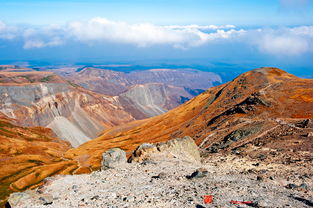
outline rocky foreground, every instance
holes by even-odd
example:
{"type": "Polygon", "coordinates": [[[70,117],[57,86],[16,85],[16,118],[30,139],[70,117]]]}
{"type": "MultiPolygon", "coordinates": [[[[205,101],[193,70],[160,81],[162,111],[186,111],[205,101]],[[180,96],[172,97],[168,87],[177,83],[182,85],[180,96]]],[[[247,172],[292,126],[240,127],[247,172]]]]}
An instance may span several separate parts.
{"type": "Polygon", "coordinates": [[[126,154],[119,149],[113,149],[103,154],[102,170],[89,174],[70,176],[58,176],[46,179],[46,184],[34,190],[29,190],[25,192],[11,194],[7,207],[25,208],[30,207],[34,208],[67,207],[199,207],[313,207],[313,181],[312,160],[303,161],[286,164],[273,163],[269,160],[259,159],[252,159],[236,155],[224,155],[220,153],[213,154],[201,159],[198,149],[191,138],[186,137],[182,139],[176,139],[165,143],[140,145],[126,163],[126,154]],[[204,197],[212,194],[213,201],[205,203],[204,197]],[[239,204],[244,202],[248,204],[239,204]]]}

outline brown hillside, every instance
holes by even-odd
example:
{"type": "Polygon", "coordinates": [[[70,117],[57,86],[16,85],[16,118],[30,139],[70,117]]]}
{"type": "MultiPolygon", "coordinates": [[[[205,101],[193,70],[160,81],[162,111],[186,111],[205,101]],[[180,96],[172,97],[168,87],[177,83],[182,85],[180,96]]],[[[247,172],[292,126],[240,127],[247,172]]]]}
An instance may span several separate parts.
{"type": "MultiPolygon", "coordinates": [[[[63,172],[67,173],[71,172],[72,167],[75,167],[74,162],[70,161],[64,161],[62,158],[64,152],[70,148],[69,143],[54,137],[52,131],[48,129],[40,127],[27,128],[16,126],[11,122],[15,122],[2,114],[0,114],[0,165],[1,169],[0,174],[0,200],[4,199],[12,191],[18,191],[27,188],[32,185],[38,183],[47,177],[54,174],[63,172]]],[[[1,205],[2,201],[0,201],[0,207],[1,205]]]]}
{"type": "MultiPolygon", "coordinates": [[[[257,140],[261,137],[265,137],[274,130],[279,131],[274,135],[278,135],[283,131],[291,131],[290,128],[297,128],[296,124],[310,118],[313,118],[313,80],[305,79],[301,79],[276,68],[261,68],[243,74],[232,81],[223,85],[212,88],[181,106],[162,115],[145,120],[132,122],[128,124],[112,128],[104,132],[101,136],[86,143],[75,149],[69,150],[66,154],[67,157],[74,158],[79,158],[83,156],[85,158],[83,166],[90,166],[93,168],[99,168],[102,152],[112,147],[120,147],[130,153],[135,147],[144,142],[158,142],[167,140],[171,138],[180,137],[188,135],[194,138],[199,146],[208,152],[214,152],[222,150],[233,150],[257,140]]],[[[297,144],[287,148],[295,148],[306,147],[306,150],[312,151],[311,140],[300,139],[297,144]]],[[[307,133],[310,129],[305,130],[299,130],[299,134],[307,133]]],[[[278,142],[275,147],[279,148],[282,146],[283,142],[278,142]]]]}

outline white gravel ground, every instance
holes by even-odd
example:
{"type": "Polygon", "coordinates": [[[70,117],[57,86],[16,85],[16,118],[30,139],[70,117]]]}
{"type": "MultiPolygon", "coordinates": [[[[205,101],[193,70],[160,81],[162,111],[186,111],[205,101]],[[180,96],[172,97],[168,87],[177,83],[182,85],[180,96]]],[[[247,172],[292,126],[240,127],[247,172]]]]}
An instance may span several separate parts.
{"type": "Polygon", "coordinates": [[[94,172],[90,174],[70,176],[59,176],[49,179],[46,185],[35,190],[17,194],[15,192],[15,207],[22,208],[48,208],[93,207],[132,207],[136,208],[157,207],[177,207],[181,208],[188,207],[252,207],[245,205],[234,205],[230,203],[231,200],[250,201],[254,202],[254,207],[312,207],[312,191],[310,187],[312,179],[300,180],[293,180],[289,177],[279,176],[266,174],[260,175],[265,166],[260,165],[256,168],[252,165],[254,161],[249,161],[242,158],[217,156],[206,160],[202,165],[173,158],[160,158],[142,163],[129,163],[120,168],[94,172]],[[208,171],[208,175],[202,178],[187,179],[186,176],[191,175],[198,167],[205,167],[208,171]],[[307,190],[299,189],[288,189],[284,186],[292,182],[298,184],[304,181],[308,186],[307,190]],[[204,204],[203,199],[203,195],[213,195],[213,204],[204,204]]]}

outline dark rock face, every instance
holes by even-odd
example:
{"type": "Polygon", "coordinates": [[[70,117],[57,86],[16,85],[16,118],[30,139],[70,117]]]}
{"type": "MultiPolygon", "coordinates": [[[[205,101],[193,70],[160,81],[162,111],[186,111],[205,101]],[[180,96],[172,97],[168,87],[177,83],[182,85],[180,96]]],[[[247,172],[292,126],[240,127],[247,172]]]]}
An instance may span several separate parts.
{"type": "Polygon", "coordinates": [[[250,126],[240,129],[238,129],[232,132],[226,136],[224,138],[221,142],[213,144],[208,148],[207,149],[209,152],[214,153],[218,152],[220,149],[224,149],[228,147],[233,143],[243,139],[251,135],[256,134],[263,129],[262,128],[260,125],[256,125],[254,126],[250,126]]]}
{"type": "Polygon", "coordinates": [[[116,168],[123,165],[127,162],[126,155],[125,151],[122,150],[118,148],[113,148],[103,153],[103,158],[101,163],[102,165],[102,169],[115,168],[116,168]]]}

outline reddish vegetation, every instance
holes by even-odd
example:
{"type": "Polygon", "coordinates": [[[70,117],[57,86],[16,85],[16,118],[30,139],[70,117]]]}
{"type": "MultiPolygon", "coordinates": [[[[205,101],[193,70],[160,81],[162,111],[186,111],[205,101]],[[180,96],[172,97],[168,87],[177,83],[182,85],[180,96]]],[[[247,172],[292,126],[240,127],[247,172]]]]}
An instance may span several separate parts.
{"type": "Polygon", "coordinates": [[[66,169],[75,163],[71,161],[65,161],[61,162],[63,153],[70,148],[70,145],[64,141],[54,137],[52,131],[48,129],[40,127],[26,128],[17,126],[12,123],[13,121],[1,114],[0,115],[0,165],[1,169],[0,174],[0,199],[3,199],[9,192],[14,190],[16,191],[21,190],[38,183],[48,176],[56,173],[65,172],[69,173],[71,169],[66,169]]]}
{"type": "MultiPolygon", "coordinates": [[[[232,81],[223,85],[212,88],[179,107],[159,116],[114,127],[103,132],[101,136],[86,143],[77,148],[64,151],[68,148],[66,144],[46,136],[44,141],[34,143],[24,138],[19,140],[15,138],[19,131],[15,130],[13,136],[2,136],[4,140],[14,143],[14,148],[23,150],[20,157],[14,157],[15,162],[7,162],[14,152],[9,154],[6,149],[1,157],[2,161],[7,160],[1,166],[6,165],[5,172],[1,173],[2,180],[6,180],[7,184],[14,182],[10,187],[16,189],[22,189],[37,183],[45,177],[57,173],[85,173],[99,168],[103,152],[112,147],[120,147],[129,153],[142,143],[147,142],[154,143],[178,137],[191,136],[201,148],[204,155],[216,152],[230,152],[257,157],[270,155],[270,149],[279,149],[283,151],[292,150],[289,157],[307,156],[303,153],[312,153],[313,148],[311,132],[313,132],[313,125],[310,119],[313,118],[313,80],[301,79],[276,68],[261,68],[243,74],[232,81]],[[24,154],[35,154],[37,163],[25,162],[24,154]],[[40,151],[32,146],[42,144],[46,149],[40,151]],[[24,171],[17,171],[16,164],[24,171]],[[61,152],[65,153],[63,159],[61,152]]],[[[34,130],[22,128],[24,132],[34,132],[34,130]]],[[[13,126],[14,129],[22,129],[19,127],[13,126]]]]}

